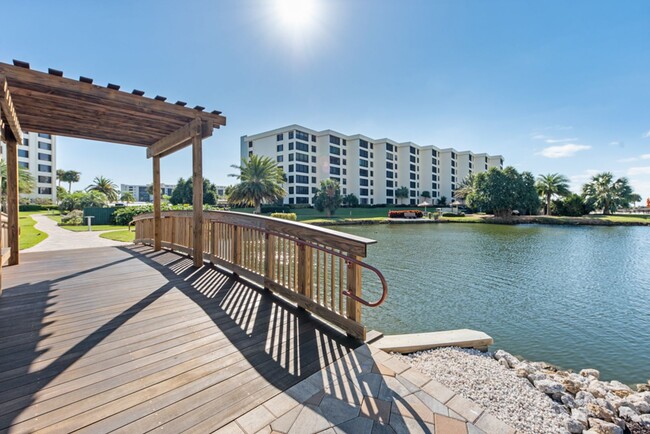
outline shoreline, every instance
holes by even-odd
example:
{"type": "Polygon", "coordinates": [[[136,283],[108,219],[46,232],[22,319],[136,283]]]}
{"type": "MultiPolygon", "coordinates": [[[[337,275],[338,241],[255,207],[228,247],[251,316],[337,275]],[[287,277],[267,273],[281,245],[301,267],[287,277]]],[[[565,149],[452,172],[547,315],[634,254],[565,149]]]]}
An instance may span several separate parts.
{"type": "Polygon", "coordinates": [[[475,224],[522,225],[547,225],[570,226],[605,226],[609,227],[618,226],[650,226],[650,218],[647,222],[639,221],[613,221],[600,218],[576,217],[525,216],[508,218],[499,218],[490,216],[482,217],[467,216],[463,217],[448,218],[442,217],[437,220],[423,218],[417,219],[366,218],[347,218],[332,220],[305,220],[304,223],[311,224],[317,226],[343,226],[366,225],[397,224],[445,224],[452,223],[475,224]]]}
{"type": "Polygon", "coordinates": [[[550,433],[621,434],[627,432],[638,434],[650,432],[650,380],[645,384],[638,384],[635,390],[615,380],[601,382],[599,370],[585,368],[578,373],[568,370],[563,370],[544,362],[536,362],[520,359],[503,350],[484,353],[475,350],[447,347],[397,356],[403,361],[435,379],[453,390],[485,407],[506,422],[517,428],[517,432],[530,433],[546,432],[550,433]]]}

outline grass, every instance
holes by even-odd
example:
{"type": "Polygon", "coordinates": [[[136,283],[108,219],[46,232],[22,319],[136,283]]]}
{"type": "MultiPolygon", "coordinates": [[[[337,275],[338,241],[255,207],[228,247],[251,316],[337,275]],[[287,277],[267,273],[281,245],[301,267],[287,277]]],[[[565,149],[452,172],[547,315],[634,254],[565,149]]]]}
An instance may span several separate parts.
{"type": "Polygon", "coordinates": [[[123,230],[119,230],[115,231],[111,231],[105,232],[99,235],[102,238],[108,239],[116,241],[127,242],[133,242],[135,238],[135,231],[123,230]]]}
{"type": "Polygon", "coordinates": [[[42,211],[26,211],[24,212],[19,212],[19,225],[20,229],[19,246],[19,250],[23,250],[34,246],[47,238],[48,234],[35,228],[36,221],[30,215],[44,212],[42,211]]]}
{"type": "MultiPolygon", "coordinates": [[[[61,225],[61,214],[56,214],[54,215],[48,215],[49,218],[57,222],[61,228],[71,231],[76,232],[85,232],[89,230],[87,224],[77,225],[61,225]]],[[[106,231],[110,231],[123,230],[128,229],[128,226],[118,225],[92,225],[91,227],[93,232],[106,231]]]]}
{"type": "MultiPolygon", "coordinates": [[[[320,212],[313,208],[309,208],[291,209],[289,212],[296,214],[298,221],[330,220],[335,221],[345,219],[364,219],[387,218],[389,210],[398,208],[387,207],[371,208],[339,208],[331,218],[327,219],[325,212],[320,212]]],[[[232,211],[249,213],[253,213],[253,208],[233,208],[232,211]]]]}

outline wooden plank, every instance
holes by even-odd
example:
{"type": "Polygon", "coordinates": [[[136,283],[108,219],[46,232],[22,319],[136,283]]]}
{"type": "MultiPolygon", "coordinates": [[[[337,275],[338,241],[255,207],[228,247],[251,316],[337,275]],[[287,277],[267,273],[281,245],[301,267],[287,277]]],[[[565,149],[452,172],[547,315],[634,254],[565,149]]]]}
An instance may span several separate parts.
{"type": "Polygon", "coordinates": [[[147,158],[155,157],[180,145],[190,142],[190,144],[194,136],[201,134],[201,118],[195,118],[187,124],[161,139],[147,148],[147,158]]]}
{"type": "MultiPolygon", "coordinates": [[[[350,263],[347,266],[347,291],[352,294],[360,298],[362,295],[362,269],[358,264],[350,263]]],[[[349,319],[358,323],[361,323],[361,304],[350,297],[347,297],[346,312],[349,319]]],[[[359,256],[354,258],[355,259],[360,260],[359,256]]]]}
{"type": "Polygon", "coordinates": [[[193,251],[194,267],[201,267],[203,264],[203,231],[204,227],[203,202],[203,181],[202,158],[202,138],[199,134],[192,137],[192,161],[193,169],[192,173],[193,185],[193,240],[192,245],[193,251]]]}
{"type": "Polygon", "coordinates": [[[7,206],[8,228],[8,242],[10,250],[10,256],[8,261],[8,265],[16,265],[20,263],[19,248],[19,197],[18,174],[17,137],[5,128],[5,135],[7,155],[6,159],[7,173],[7,206]]]}
{"type": "Polygon", "coordinates": [[[22,143],[22,128],[20,124],[8,85],[6,78],[2,75],[0,75],[0,106],[2,109],[2,116],[7,122],[14,136],[19,143],[22,143]]]}
{"type": "Polygon", "coordinates": [[[375,342],[375,346],[387,352],[411,353],[435,348],[452,346],[464,348],[474,348],[484,350],[494,342],[492,338],[484,332],[468,329],[460,329],[456,330],[398,335],[387,335],[375,342]]]}
{"type": "Polygon", "coordinates": [[[154,211],[154,251],[157,251],[161,250],[162,234],[161,224],[162,226],[161,212],[161,193],[160,170],[160,157],[156,156],[153,159],[153,187],[154,199],[153,203],[154,211]]]}

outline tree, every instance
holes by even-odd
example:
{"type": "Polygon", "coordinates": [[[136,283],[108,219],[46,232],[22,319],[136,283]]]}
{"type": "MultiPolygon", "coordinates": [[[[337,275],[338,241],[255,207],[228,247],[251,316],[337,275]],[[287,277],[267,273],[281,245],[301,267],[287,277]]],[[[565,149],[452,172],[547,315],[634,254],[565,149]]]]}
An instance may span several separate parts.
{"type": "Polygon", "coordinates": [[[84,192],[80,191],[72,193],[66,194],[59,204],[59,210],[62,212],[69,212],[73,210],[81,210],[87,207],[104,207],[108,201],[108,200],[105,194],[96,190],[93,190],[88,192],[84,192]]]}
{"type": "Polygon", "coordinates": [[[426,190],[421,192],[420,196],[426,200],[427,199],[431,198],[431,193],[428,191],[426,190]]]}
{"type": "Polygon", "coordinates": [[[443,195],[437,200],[437,205],[444,207],[447,206],[447,197],[443,195]]]}
{"type": "Polygon", "coordinates": [[[629,207],[630,203],[638,196],[633,191],[626,177],[615,179],[611,172],[603,172],[592,177],[590,182],[584,185],[582,191],[584,197],[587,203],[597,209],[602,209],[602,214],[610,214],[620,208],[629,207]]]}
{"type": "Polygon", "coordinates": [[[107,198],[110,202],[114,202],[118,200],[117,186],[109,179],[102,176],[94,177],[93,183],[86,188],[86,191],[97,191],[103,193],[107,198]]]}
{"type": "Polygon", "coordinates": [[[563,197],[552,202],[551,209],[553,215],[566,216],[581,216],[589,214],[594,209],[587,204],[582,196],[574,193],[571,193],[563,197]]]}
{"type": "Polygon", "coordinates": [[[468,205],[472,208],[493,213],[499,217],[509,217],[515,209],[529,213],[535,213],[540,207],[539,197],[535,188],[534,176],[529,172],[518,173],[513,167],[507,167],[502,170],[494,167],[485,172],[475,174],[472,190],[466,198],[468,205]]]}
{"type": "Polygon", "coordinates": [[[136,201],[136,200],[134,196],[131,192],[126,191],[121,194],[120,200],[128,204],[136,201]]]}
{"type": "MultiPolygon", "coordinates": [[[[19,166],[18,169],[18,185],[19,193],[24,194],[31,194],[37,186],[35,179],[28,170],[24,168],[19,166]]],[[[1,189],[2,187],[2,195],[3,201],[6,197],[7,187],[7,168],[6,163],[3,159],[0,163],[0,172],[2,180],[1,189]]]]}
{"type": "Polygon", "coordinates": [[[350,193],[343,197],[343,204],[349,207],[357,207],[359,204],[359,200],[356,195],[352,194],[354,193],[350,193]]]}
{"type": "Polygon", "coordinates": [[[402,200],[408,198],[409,196],[409,190],[407,187],[403,186],[398,188],[395,191],[395,197],[400,200],[400,203],[402,203],[402,200]]]}
{"type": "Polygon", "coordinates": [[[57,199],[59,202],[68,195],[68,193],[66,189],[60,186],[58,186],[57,185],[56,190],[57,199]]]}
{"type": "MultiPolygon", "coordinates": [[[[71,191],[71,184],[74,183],[79,182],[81,173],[77,171],[71,170],[69,170],[64,172],[62,177],[61,178],[62,182],[66,182],[69,184],[68,193],[72,192],[71,191]]],[[[58,175],[58,170],[57,173],[58,175]]]]}
{"type": "Polygon", "coordinates": [[[56,177],[58,181],[58,186],[60,187],[64,177],[66,171],[62,169],[57,169],[56,172],[56,177]]]}
{"type": "Polygon", "coordinates": [[[261,156],[254,154],[247,160],[243,160],[240,166],[234,165],[230,166],[240,171],[240,175],[234,174],[229,175],[235,177],[241,182],[234,186],[229,197],[230,204],[254,206],[256,213],[261,213],[261,202],[273,202],[283,197],[287,194],[283,188],[284,178],[284,173],[281,167],[278,166],[275,160],[265,156],[261,156]]]}
{"type": "Polygon", "coordinates": [[[535,187],[538,193],[546,198],[545,204],[546,215],[551,215],[551,199],[555,196],[566,196],[570,194],[569,187],[569,180],[563,175],[556,173],[542,175],[541,173],[536,180],[535,187]]]}
{"type": "Polygon", "coordinates": [[[474,174],[472,173],[466,176],[457,186],[457,187],[454,191],[454,197],[461,200],[465,200],[468,195],[472,192],[474,180],[474,174]]]}
{"type": "MultiPolygon", "coordinates": [[[[185,179],[180,177],[169,199],[170,203],[174,205],[183,204],[193,204],[193,181],[191,177],[185,179]]],[[[216,186],[210,182],[207,178],[203,178],[203,204],[212,205],[216,205],[218,197],[216,186]]]]}
{"type": "Polygon", "coordinates": [[[321,181],[319,190],[318,190],[313,199],[314,208],[321,212],[326,211],[326,216],[329,217],[340,207],[342,200],[339,183],[330,179],[321,181]]]}

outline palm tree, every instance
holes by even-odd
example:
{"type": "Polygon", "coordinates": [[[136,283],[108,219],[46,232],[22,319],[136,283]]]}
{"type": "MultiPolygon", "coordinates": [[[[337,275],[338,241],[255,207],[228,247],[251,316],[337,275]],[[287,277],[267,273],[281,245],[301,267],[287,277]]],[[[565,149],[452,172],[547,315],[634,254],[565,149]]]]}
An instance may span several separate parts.
{"type": "Polygon", "coordinates": [[[542,175],[541,173],[536,180],[535,187],[539,195],[546,197],[546,215],[550,215],[550,211],[551,200],[553,196],[565,196],[570,194],[569,187],[569,180],[563,175],[556,173],[542,175]]]}
{"type": "Polygon", "coordinates": [[[93,183],[86,188],[86,191],[98,191],[105,194],[107,198],[110,202],[115,202],[118,197],[117,190],[117,186],[109,179],[102,176],[94,177],[93,183]]]}
{"type": "Polygon", "coordinates": [[[56,178],[58,181],[58,186],[60,187],[66,172],[65,170],[61,169],[57,169],[56,172],[56,178]]]}
{"type": "MultiPolygon", "coordinates": [[[[29,194],[33,192],[37,185],[35,179],[28,170],[24,168],[19,166],[18,169],[18,185],[19,193],[24,194],[29,194]]],[[[1,183],[2,193],[2,197],[5,198],[7,190],[7,168],[6,163],[3,159],[0,163],[0,175],[2,179],[1,183]]]]}
{"type": "Polygon", "coordinates": [[[409,197],[409,190],[407,187],[403,186],[396,189],[394,194],[397,199],[400,199],[400,203],[402,203],[402,199],[405,199],[409,197]]]}
{"type": "Polygon", "coordinates": [[[61,179],[63,182],[67,182],[69,184],[68,193],[72,192],[71,191],[71,184],[74,183],[79,182],[81,173],[77,171],[71,170],[67,170],[69,171],[65,171],[61,179]]]}
{"type": "Polygon", "coordinates": [[[330,179],[326,179],[320,182],[320,188],[313,198],[313,202],[316,209],[321,212],[326,210],[326,217],[331,217],[334,212],[339,208],[342,202],[342,198],[340,192],[340,186],[338,182],[330,179]]]}
{"type": "Polygon", "coordinates": [[[120,200],[128,204],[136,201],[134,195],[130,192],[126,191],[121,194],[120,200]]]}
{"type": "Polygon", "coordinates": [[[603,214],[610,214],[621,207],[628,207],[633,200],[638,197],[633,191],[626,177],[615,179],[611,172],[604,172],[591,177],[591,181],[583,186],[583,195],[588,203],[592,204],[595,208],[602,209],[603,214]]]}
{"type": "Polygon", "coordinates": [[[454,191],[454,198],[458,199],[463,200],[473,191],[473,187],[475,175],[472,173],[470,173],[459,183],[454,191]]]}
{"type": "Polygon", "coordinates": [[[255,213],[261,213],[261,202],[274,202],[283,198],[287,194],[281,185],[285,182],[285,177],[282,168],[277,165],[276,161],[268,157],[254,154],[249,157],[248,161],[242,160],[241,166],[234,165],[230,166],[239,170],[240,174],[233,174],[229,175],[237,178],[240,182],[234,186],[228,200],[234,204],[247,206],[255,206],[255,213]]]}

